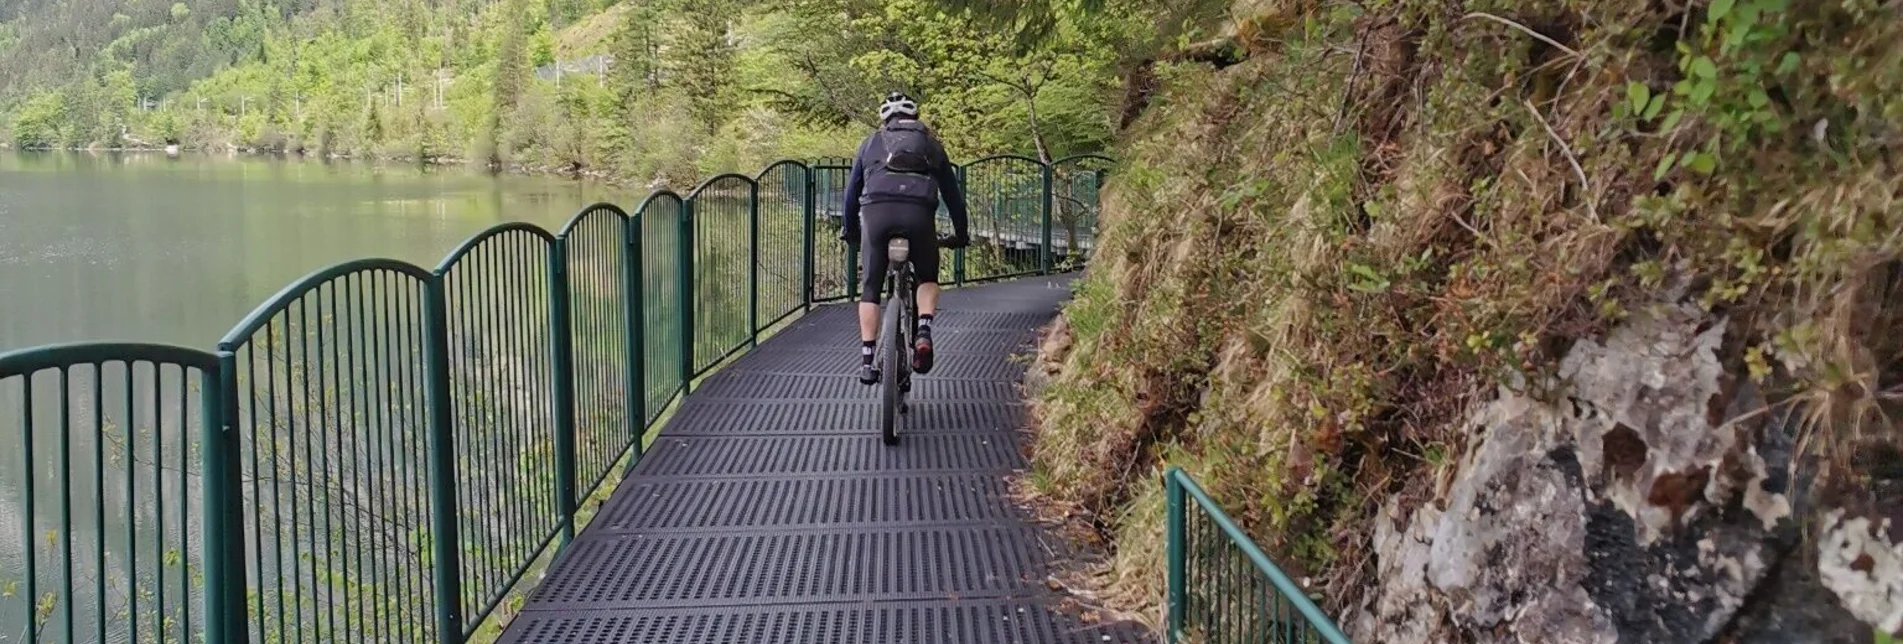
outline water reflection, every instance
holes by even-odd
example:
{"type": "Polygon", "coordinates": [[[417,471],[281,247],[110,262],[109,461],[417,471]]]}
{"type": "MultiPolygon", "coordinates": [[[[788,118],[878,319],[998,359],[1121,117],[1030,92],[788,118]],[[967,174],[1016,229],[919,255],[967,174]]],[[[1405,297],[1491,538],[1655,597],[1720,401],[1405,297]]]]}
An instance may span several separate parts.
{"type": "Polygon", "coordinates": [[[0,153],[0,351],[47,343],[113,338],[158,341],[207,346],[259,302],[293,279],[325,265],[368,256],[390,257],[429,266],[462,239],[494,223],[523,219],[553,229],[587,202],[610,201],[632,205],[641,196],[596,184],[541,177],[492,176],[463,169],[333,163],[240,156],[138,154],[0,153]]]}

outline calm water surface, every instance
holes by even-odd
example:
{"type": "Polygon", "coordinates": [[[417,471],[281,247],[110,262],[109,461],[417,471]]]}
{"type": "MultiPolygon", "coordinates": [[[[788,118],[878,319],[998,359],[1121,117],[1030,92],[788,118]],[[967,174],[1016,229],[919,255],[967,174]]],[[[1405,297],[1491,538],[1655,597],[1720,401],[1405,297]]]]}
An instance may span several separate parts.
{"type": "Polygon", "coordinates": [[[330,264],[365,257],[390,257],[429,267],[469,235],[503,221],[531,221],[553,230],[585,204],[608,200],[632,208],[642,195],[597,184],[542,177],[494,176],[466,169],[336,163],[238,156],[0,152],[0,352],[41,344],[104,339],[171,342],[205,349],[257,304],[298,277],[330,264]]]}

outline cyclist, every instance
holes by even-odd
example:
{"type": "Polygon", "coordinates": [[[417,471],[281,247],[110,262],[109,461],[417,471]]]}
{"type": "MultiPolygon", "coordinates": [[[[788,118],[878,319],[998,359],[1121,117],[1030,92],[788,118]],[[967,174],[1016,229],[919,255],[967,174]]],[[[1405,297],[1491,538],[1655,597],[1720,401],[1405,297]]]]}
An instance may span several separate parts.
{"type": "Polygon", "coordinates": [[[931,325],[939,293],[938,280],[939,261],[935,214],[941,197],[946,205],[955,231],[946,246],[957,249],[968,244],[966,204],[955,172],[942,146],[931,130],[918,120],[918,104],[902,92],[890,92],[878,109],[882,126],[862,143],[853,162],[845,188],[841,238],[856,248],[863,248],[859,323],[862,341],[859,380],[866,385],[877,384],[880,375],[874,365],[880,293],[889,257],[880,250],[890,238],[905,238],[910,244],[910,257],[917,276],[918,331],[912,367],[919,374],[929,373],[933,363],[931,325]]]}

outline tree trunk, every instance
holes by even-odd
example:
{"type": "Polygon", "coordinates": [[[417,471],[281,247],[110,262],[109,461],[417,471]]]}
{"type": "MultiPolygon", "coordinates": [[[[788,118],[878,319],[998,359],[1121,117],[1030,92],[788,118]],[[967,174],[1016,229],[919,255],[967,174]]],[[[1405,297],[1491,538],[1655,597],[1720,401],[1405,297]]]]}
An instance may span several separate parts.
{"type": "Polygon", "coordinates": [[[1029,128],[1039,161],[1048,166],[1052,161],[1038,122],[1035,100],[1038,93],[1038,88],[1031,85],[1027,79],[1019,90],[1026,96],[1029,128]]]}

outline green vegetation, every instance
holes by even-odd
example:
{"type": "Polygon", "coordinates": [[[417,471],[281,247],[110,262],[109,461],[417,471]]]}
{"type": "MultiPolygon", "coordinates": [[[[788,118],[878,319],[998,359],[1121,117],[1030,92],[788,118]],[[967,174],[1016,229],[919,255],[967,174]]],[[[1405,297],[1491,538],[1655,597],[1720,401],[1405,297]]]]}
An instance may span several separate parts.
{"type": "Polygon", "coordinates": [[[1112,132],[1107,115],[1116,96],[1116,55],[1097,34],[1064,28],[1030,44],[1001,36],[989,13],[925,0],[801,0],[784,4],[734,0],[394,0],[202,0],[168,4],[144,0],[69,5],[39,0],[4,0],[0,2],[0,138],[20,147],[151,147],[175,140],[188,147],[432,161],[465,160],[493,165],[678,183],[779,158],[849,154],[871,122],[878,97],[895,87],[915,93],[957,158],[1025,150],[1028,141],[1046,158],[1103,150],[1112,132]]]}
{"type": "Polygon", "coordinates": [[[1866,490],[1875,465],[1852,458],[1858,445],[1899,439],[1893,420],[1900,361],[1898,265],[1903,251],[1895,154],[1903,129],[1903,27],[1892,8],[1868,1],[1712,0],[1677,11],[1658,3],[1266,0],[1234,3],[1229,37],[1198,45],[1182,39],[1145,71],[1155,90],[1131,102],[1148,105],[1121,140],[1119,171],[1107,190],[1098,260],[1066,315],[1071,335],[1046,344],[1056,376],[1039,397],[1041,428],[1034,458],[1042,491],[1087,515],[1118,545],[1116,577],[1133,604],[1161,605],[1162,465],[1182,464],[1297,576],[1322,584],[1331,614],[1359,604],[1374,572],[1370,539],[1380,504],[1394,498],[1408,511],[1441,492],[1469,441],[1465,413],[1500,387],[1543,382],[1572,343],[1679,292],[1732,321],[1722,356],[1731,373],[1748,374],[1774,403],[1810,409],[1801,445],[1835,466],[1830,485],[1866,490]]]}

